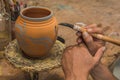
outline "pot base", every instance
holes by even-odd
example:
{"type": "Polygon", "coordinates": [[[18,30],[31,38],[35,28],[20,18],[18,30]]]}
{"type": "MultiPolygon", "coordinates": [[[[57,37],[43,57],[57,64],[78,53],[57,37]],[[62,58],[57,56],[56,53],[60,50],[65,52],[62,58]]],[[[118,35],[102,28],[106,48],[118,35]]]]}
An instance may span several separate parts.
{"type": "Polygon", "coordinates": [[[26,54],[21,48],[20,50],[21,52],[23,57],[33,60],[38,60],[36,59],[42,60],[50,56],[49,52],[47,55],[40,57],[31,57],[26,54]]]}

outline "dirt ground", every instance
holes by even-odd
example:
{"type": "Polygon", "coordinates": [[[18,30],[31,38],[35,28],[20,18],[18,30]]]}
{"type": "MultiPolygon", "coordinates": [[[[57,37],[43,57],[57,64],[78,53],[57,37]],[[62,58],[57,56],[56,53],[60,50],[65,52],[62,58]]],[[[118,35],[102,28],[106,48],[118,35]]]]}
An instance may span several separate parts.
{"type": "MultiPolygon", "coordinates": [[[[66,22],[74,24],[74,23],[78,22],[82,22],[89,25],[93,23],[102,24],[102,28],[105,28],[106,30],[104,34],[108,35],[114,38],[120,39],[120,6],[119,0],[28,0],[28,4],[29,6],[34,5],[45,6],[50,8],[54,13],[57,19],[58,23],[62,22],[66,22]]],[[[25,77],[26,74],[20,70],[13,67],[9,62],[4,59],[1,59],[0,62],[0,80],[26,80],[25,77]]],[[[109,43],[106,43],[107,50],[106,50],[105,54],[102,59],[102,61],[106,66],[110,66],[115,59],[119,56],[120,56],[120,47],[109,43]]],[[[61,68],[57,68],[47,72],[49,71],[40,72],[39,75],[40,80],[64,80],[64,75],[61,68]]],[[[59,26],[59,33],[58,35],[62,37],[66,40],[66,46],[72,45],[76,44],[76,38],[75,31],[71,30],[73,29],[66,28],[62,26],[59,26]]],[[[93,79],[88,79],[91,80],[93,79]]]]}

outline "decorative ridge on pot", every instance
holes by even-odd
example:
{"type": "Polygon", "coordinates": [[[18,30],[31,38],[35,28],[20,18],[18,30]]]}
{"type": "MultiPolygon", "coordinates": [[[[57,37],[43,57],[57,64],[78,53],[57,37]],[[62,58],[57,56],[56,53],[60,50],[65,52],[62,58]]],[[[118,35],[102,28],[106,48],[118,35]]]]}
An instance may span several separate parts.
{"type": "Polygon", "coordinates": [[[53,16],[53,12],[49,9],[45,7],[37,6],[33,6],[26,8],[22,10],[21,9],[20,15],[22,18],[32,21],[44,21],[49,19],[53,16]],[[32,13],[36,15],[35,13],[37,13],[38,12],[39,13],[38,11],[42,10],[41,11],[43,10],[44,7],[44,12],[42,13],[46,12],[44,13],[48,12],[48,14],[42,16],[38,15],[41,17],[37,18],[39,17],[31,17],[27,15],[29,13],[27,12],[32,12],[32,13]],[[33,11],[30,9],[38,9],[37,12],[33,11]]]}

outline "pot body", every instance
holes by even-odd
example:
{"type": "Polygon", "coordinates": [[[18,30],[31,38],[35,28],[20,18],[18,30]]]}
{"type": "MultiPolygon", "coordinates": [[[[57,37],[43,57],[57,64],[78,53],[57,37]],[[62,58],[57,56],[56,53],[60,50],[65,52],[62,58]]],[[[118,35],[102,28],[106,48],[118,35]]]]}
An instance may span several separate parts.
{"type": "Polygon", "coordinates": [[[57,25],[57,23],[55,17],[52,15],[50,10],[42,7],[32,7],[25,9],[22,11],[21,11],[20,15],[16,21],[15,26],[15,32],[18,43],[20,47],[24,52],[27,56],[34,57],[42,57],[48,54],[50,49],[51,49],[56,39],[57,35],[57,33],[58,29],[56,25],[57,25]],[[47,14],[45,13],[49,12],[49,14],[47,14]],[[43,10],[43,14],[42,12],[43,10]]]}

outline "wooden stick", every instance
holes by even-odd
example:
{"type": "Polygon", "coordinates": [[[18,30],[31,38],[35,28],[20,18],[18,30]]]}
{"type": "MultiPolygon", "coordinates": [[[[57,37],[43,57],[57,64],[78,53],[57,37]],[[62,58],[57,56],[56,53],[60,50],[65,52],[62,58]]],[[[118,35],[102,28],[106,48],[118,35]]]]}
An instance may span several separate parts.
{"type": "MultiPolygon", "coordinates": [[[[120,40],[114,39],[110,37],[100,34],[91,34],[92,36],[98,39],[99,39],[112,43],[120,46],[120,40]]],[[[86,28],[81,27],[79,27],[79,31],[83,32],[88,30],[84,29],[86,28]]]]}
{"type": "Polygon", "coordinates": [[[112,43],[120,46],[120,40],[114,39],[110,37],[99,34],[92,34],[92,36],[98,39],[99,39],[112,43]]]}

